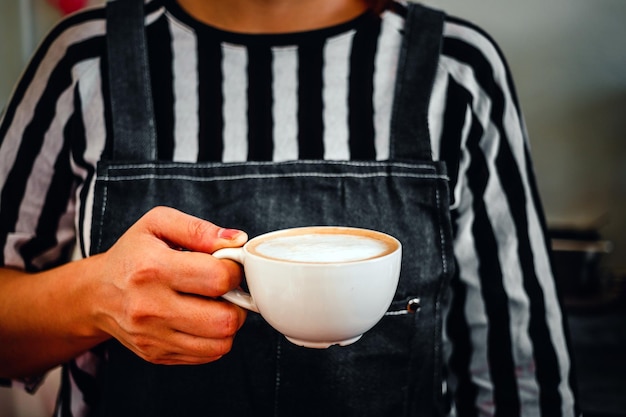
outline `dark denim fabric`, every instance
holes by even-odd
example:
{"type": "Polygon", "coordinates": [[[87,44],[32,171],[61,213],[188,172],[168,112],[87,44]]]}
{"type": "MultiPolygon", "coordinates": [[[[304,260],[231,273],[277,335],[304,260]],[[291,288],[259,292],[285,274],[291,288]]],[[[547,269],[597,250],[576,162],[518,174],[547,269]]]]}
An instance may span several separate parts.
{"type": "Polygon", "coordinates": [[[441,389],[441,297],[451,263],[449,230],[447,224],[447,181],[442,166],[384,162],[300,162],[289,163],[196,165],[158,164],[100,167],[97,194],[107,196],[98,206],[94,218],[94,252],[104,251],[147,210],[158,205],[173,206],[216,223],[246,230],[252,236],[282,228],[307,225],[344,225],[377,229],[395,236],[402,242],[404,255],[400,283],[389,314],[358,342],[351,346],[317,350],[293,346],[252,312],[238,335],[232,352],[218,362],[198,367],[155,366],[144,362],[114,342],[110,344],[106,398],[117,398],[122,409],[110,409],[103,415],[200,415],[210,409],[217,415],[246,415],[253,412],[258,415],[305,416],[358,415],[384,416],[409,415],[436,415],[432,410],[441,389]],[[414,298],[421,299],[421,308],[415,313],[407,312],[407,303],[414,298]]]}
{"type": "MultiPolygon", "coordinates": [[[[448,201],[448,181],[444,166],[429,157],[430,143],[424,110],[428,105],[429,77],[416,81],[413,72],[408,86],[404,76],[398,96],[409,95],[414,87],[422,91],[417,107],[422,108],[420,123],[405,123],[406,118],[416,116],[396,106],[392,128],[392,161],[370,162],[301,161],[277,163],[207,164],[183,164],[145,161],[129,162],[103,161],[98,166],[92,235],[92,254],[107,250],[126,229],[153,206],[167,205],[227,227],[244,229],[252,237],[265,232],[283,228],[308,225],[341,225],[376,229],[397,237],[404,244],[400,283],[389,312],[374,328],[352,345],[321,350],[302,348],[291,344],[254,313],[250,313],[229,354],[216,362],[199,366],[159,366],[146,363],[115,341],[105,344],[108,360],[104,366],[101,399],[95,416],[325,416],[436,416],[445,414],[442,392],[442,314],[447,284],[453,269],[451,234],[448,201]],[[420,300],[420,309],[406,308],[414,299],[420,300]]],[[[437,62],[436,56],[423,57],[418,54],[419,62],[426,60],[431,73],[437,62]]],[[[428,25],[418,25],[431,39],[441,34],[427,30],[428,25]]],[[[422,18],[430,16],[425,9],[414,6],[422,18]]]]}

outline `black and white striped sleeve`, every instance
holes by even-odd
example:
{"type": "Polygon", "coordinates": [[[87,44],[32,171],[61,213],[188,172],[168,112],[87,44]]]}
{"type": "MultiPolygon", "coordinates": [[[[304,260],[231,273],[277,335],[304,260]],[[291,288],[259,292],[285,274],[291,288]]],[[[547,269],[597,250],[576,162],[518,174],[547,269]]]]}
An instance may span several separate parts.
{"type": "Polygon", "coordinates": [[[85,141],[85,125],[89,116],[96,108],[84,108],[87,103],[83,103],[80,80],[88,74],[99,74],[99,59],[95,58],[97,52],[102,50],[102,13],[89,12],[77,15],[60,23],[45,39],[35,54],[17,86],[0,123],[0,248],[0,265],[31,271],[42,270],[68,258],[68,252],[75,240],[74,212],[76,207],[73,198],[77,187],[85,178],[84,171],[87,164],[82,160],[85,141]]]}
{"type": "MultiPolygon", "coordinates": [[[[90,118],[103,119],[94,103],[100,96],[81,91],[81,80],[88,76],[99,77],[99,59],[95,57],[102,50],[103,18],[101,11],[91,11],[75,15],[59,23],[41,43],[19,81],[0,119],[0,266],[30,271],[39,271],[69,260],[76,241],[75,214],[77,207],[75,195],[85,181],[88,171],[93,169],[93,164],[85,162],[85,128],[90,124],[90,118]],[[88,96],[97,97],[86,104],[82,98],[88,96]]],[[[36,389],[43,378],[37,376],[14,383],[31,392],[36,389]]],[[[11,385],[11,381],[0,381],[0,385],[11,385]]],[[[91,84],[98,88],[100,83],[91,84]]]]}
{"type": "Polygon", "coordinates": [[[534,180],[526,131],[508,68],[498,47],[484,32],[463,21],[448,19],[445,28],[443,50],[431,108],[431,124],[439,158],[447,161],[452,182],[452,215],[455,238],[454,249],[458,267],[452,286],[452,298],[446,328],[450,391],[453,395],[457,416],[493,415],[510,416],[575,416],[575,402],[570,380],[571,369],[563,319],[551,269],[543,215],[534,180]]]}

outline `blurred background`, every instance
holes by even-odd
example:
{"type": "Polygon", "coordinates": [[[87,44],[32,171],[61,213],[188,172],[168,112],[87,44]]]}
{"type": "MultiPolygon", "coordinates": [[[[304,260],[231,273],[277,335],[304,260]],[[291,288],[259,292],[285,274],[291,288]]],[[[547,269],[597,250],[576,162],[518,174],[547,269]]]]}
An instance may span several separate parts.
{"type": "MultiPolygon", "coordinates": [[[[506,56],[514,77],[529,131],[536,173],[555,251],[554,260],[571,326],[571,332],[580,378],[581,401],[589,416],[626,416],[626,317],[623,299],[623,283],[626,277],[626,119],[626,1],[620,0],[426,0],[428,4],[477,23],[494,37],[506,56]]],[[[77,8],[96,5],[103,0],[0,0],[0,110],[6,104],[14,84],[40,40],[63,15],[77,8]]],[[[0,388],[0,417],[29,417],[50,416],[58,382],[58,371],[54,371],[35,397],[20,391],[0,388]]]]}

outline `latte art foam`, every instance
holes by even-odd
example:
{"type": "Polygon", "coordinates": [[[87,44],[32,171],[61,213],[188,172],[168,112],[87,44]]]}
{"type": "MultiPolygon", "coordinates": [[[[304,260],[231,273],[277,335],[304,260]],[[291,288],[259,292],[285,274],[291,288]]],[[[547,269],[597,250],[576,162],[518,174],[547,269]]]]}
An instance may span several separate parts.
{"type": "Polygon", "coordinates": [[[287,261],[327,263],[342,262],[348,262],[367,259],[382,255],[390,250],[390,243],[360,235],[340,234],[302,234],[300,235],[284,236],[266,240],[255,246],[255,252],[263,256],[287,261]]]}

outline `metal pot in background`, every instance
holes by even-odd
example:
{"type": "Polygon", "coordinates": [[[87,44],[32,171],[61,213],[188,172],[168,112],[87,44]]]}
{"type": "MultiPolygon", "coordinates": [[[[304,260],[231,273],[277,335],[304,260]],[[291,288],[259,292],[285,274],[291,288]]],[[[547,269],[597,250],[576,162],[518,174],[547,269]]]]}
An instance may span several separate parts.
{"type": "Polygon", "coordinates": [[[609,279],[606,272],[602,267],[602,259],[612,251],[612,242],[604,239],[596,229],[559,228],[549,230],[553,254],[553,264],[556,281],[566,304],[570,300],[598,299],[606,291],[609,279]]]}

